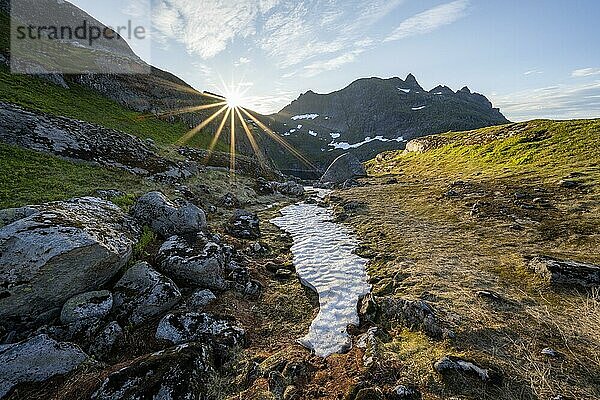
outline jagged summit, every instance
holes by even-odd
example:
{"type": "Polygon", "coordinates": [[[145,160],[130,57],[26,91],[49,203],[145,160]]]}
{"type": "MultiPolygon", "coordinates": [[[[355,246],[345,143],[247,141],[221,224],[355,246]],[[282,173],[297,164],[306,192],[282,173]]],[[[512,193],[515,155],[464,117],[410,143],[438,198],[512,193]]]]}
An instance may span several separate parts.
{"type": "Polygon", "coordinates": [[[415,76],[411,73],[409,73],[404,81],[405,84],[408,85],[409,88],[415,88],[413,89],[424,90],[418,82],[415,76]]]}
{"type": "MultiPolygon", "coordinates": [[[[395,77],[384,79],[376,77],[358,79],[342,89],[328,94],[318,94],[312,91],[306,92],[273,116],[275,130],[310,158],[323,166],[327,165],[337,156],[344,152],[352,152],[360,159],[365,160],[374,156],[380,151],[404,148],[406,141],[416,137],[453,130],[469,130],[509,122],[498,109],[494,108],[485,96],[473,93],[467,86],[456,92],[447,86],[439,85],[429,91],[424,90],[413,73],[409,73],[405,79],[395,77]]],[[[293,161],[278,155],[274,149],[270,155],[282,169],[301,168],[293,161]]]]}

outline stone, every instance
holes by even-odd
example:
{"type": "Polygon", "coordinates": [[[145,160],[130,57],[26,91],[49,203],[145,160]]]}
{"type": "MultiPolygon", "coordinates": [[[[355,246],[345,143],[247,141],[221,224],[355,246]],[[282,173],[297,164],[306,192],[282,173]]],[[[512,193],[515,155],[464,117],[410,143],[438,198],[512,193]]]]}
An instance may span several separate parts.
{"type": "Polygon", "coordinates": [[[63,324],[68,324],[85,320],[94,320],[103,318],[109,314],[112,308],[113,302],[112,292],[105,290],[103,291],[96,291],[83,293],[75,296],[68,300],[63,306],[61,313],[60,319],[63,324]]]}
{"type": "Polygon", "coordinates": [[[434,338],[453,337],[454,335],[450,330],[443,328],[433,309],[429,304],[422,300],[409,300],[388,296],[377,299],[382,315],[383,319],[389,322],[398,322],[412,330],[418,330],[423,332],[429,336],[434,338]]]}
{"type": "Polygon", "coordinates": [[[0,229],[0,319],[11,318],[35,319],[47,311],[62,307],[67,300],[77,294],[97,289],[110,280],[128,261],[139,234],[139,227],[113,203],[95,198],[86,197],[60,202],[49,203],[34,207],[39,211],[0,229]]]}
{"type": "Polygon", "coordinates": [[[363,364],[367,369],[374,364],[381,355],[380,346],[380,341],[377,337],[379,333],[379,328],[375,327],[370,327],[367,332],[358,337],[356,347],[364,349],[363,360],[363,364]]]}
{"type": "Polygon", "coordinates": [[[214,351],[210,344],[204,343],[191,343],[174,347],[155,353],[140,357],[133,362],[122,368],[118,369],[105,378],[101,385],[91,396],[91,400],[136,399],[159,399],[166,400],[206,398],[207,386],[211,379],[215,375],[214,358],[214,351]]]}
{"type": "Polygon", "coordinates": [[[186,312],[188,313],[170,313],[163,317],[160,321],[155,335],[157,339],[164,340],[176,344],[180,344],[209,338],[211,342],[215,342],[229,346],[243,345],[245,334],[244,330],[234,324],[234,320],[218,318],[210,314],[204,313],[186,312]]]}
{"type": "Polygon", "coordinates": [[[544,279],[553,285],[576,285],[584,287],[595,287],[600,286],[600,266],[588,263],[579,262],[568,260],[561,260],[549,257],[538,256],[531,259],[528,264],[529,268],[535,272],[544,279]]]}
{"type": "Polygon", "coordinates": [[[189,306],[195,308],[203,308],[210,304],[217,299],[211,290],[198,290],[192,294],[188,302],[189,306]]]}
{"type": "Polygon", "coordinates": [[[275,276],[276,278],[284,280],[290,279],[293,275],[294,274],[290,271],[286,269],[280,269],[276,271],[275,276]]]}
{"type": "Polygon", "coordinates": [[[334,160],[328,168],[320,180],[322,184],[326,183],[341,184],[350,179],[361,177],[365,177],[367,174],[364,166],[356,157],[350,153],[345,153],[334,160]]]}
{"type": "Polygon", "coordinates": [[[434,364],[434,368],[439,374],[446,375],[453,372],[464,373],[477,377],[483,382],[496,384],[501,382],[502,378],[498,372],[490,368],[484,368],[477,365],[474,362],[468,361],[459,357],[451,356],[445,356],[439,360],[434,364]]]}
{"type": "Polygon", "coordinates": [[[95,337],[89,349],[89,353],[97,358],[101,359],[105,358],[108,353],[110,353],[118,341],[124,337],[124,333],[122,328],[116,321],[112,321],[103,328],[95,337]]]}
{"type": "Polygon", "coordinates": [[[304,186],[293,181],[289,181],[283,183],[273,182],[272,184],[276,191],[284,195],[296,197],[300,197],[304,196],[305,192],[304,186]]]}
{"type": "Polygon", "coordinates": [[[35,208],[31,207],[21,207],[19,208],[13,208],[0,210],[0,228],[7,225],[19,220],[30,216],[40,211],[35,208]]]}
{"type": "Polygon", "coordinates": [[[219,205],[223,207],[230,208],[239,208],[241,205],[241,203],[233,193],[226,193],[219,201],[219,205]]]}
{"type": "Polygon", "coordinates": [[[147,225],[155,232],[165,238],[175,235],[181,235],[199,232],[207,228],[206,216],[204,211],[191,203],[182,200],[179,205],[172,202],[163,194],[159,192],[150,192],[140,197],[132,208],[132,215],[143,224],[147,225]]]}
{"type": "Polygon", "coordinates": [[[389,400],[421,400],[422,396],[419,390],[415,387],[411,385],[407,386],[408,385],[398,385],[393,388],[389,394],[386,399],[389,400]]]}
{"type": "Polygon", "coordinates": [[[230,219],[226,229],[227,233],[234,237],[241,239],[247,239],[252,240],[257,239],[261,236],[258,216],[254,213],[238,209],[230,219]]]}
{"type": "Polygon", "coordinates": [[[64,375],[72,371],[89,357],[75,344],[58,342],[43,334],[19,343],[0,347],[0,398],[6,396],[17,384],[26,383],[41,382],[58,375],[64,375]]]}
{"type": "Polygon", "coordinates": [[[170,310],[181,299],[181,294],[178,288],[173,281],[154,270],[145,262],[138,262],[127,271],[114,287],[114,305],[117,310],[119,316],[128,323],[135,325],[141,324],[155,316],[162,314],[170,310]]]}
{"type": "Polygon", "coordinates": [[[257,193],[265,195],[273,194],[275,193],[275,189],[273,186],[272,182],[267,181],[264,177],[258,177],[256,181],[255,188],[257,192],[257,193]]]}
{"type": "Polygon", "coordinates": [[[186,285],[219,290],[224,289],[226,285],[224,277],[225,267],[228,257],[224,248],[203,234],[192,236],[173,236],[163,243],[159,250],[156,258],[159,264],[159,270],[176,281],[186,285]]]}
{"type": "Polygon", "coordinates": [[[553,358],[559,357],[560,354],[555,350],[552,348],[545,348],[541,350],[541,354],[553,358]]]}
{"type": "Polygon", "coordinates": [[[559,181],[559,185],[563,187],[563,188],[572,189],[580,187],[582,185],[580,182],[572,180],[566,179],[564,179],[559,181]]]}

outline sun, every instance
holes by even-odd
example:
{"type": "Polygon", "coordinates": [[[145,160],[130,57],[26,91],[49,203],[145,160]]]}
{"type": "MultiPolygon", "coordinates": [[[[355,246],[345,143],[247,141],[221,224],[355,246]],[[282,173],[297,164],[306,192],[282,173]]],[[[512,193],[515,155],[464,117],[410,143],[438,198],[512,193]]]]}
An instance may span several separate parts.
{"type": "Polygon", "coordinates": [[[230,168],[231,176],[235,176],[236,158],[236,127],[241,129],[247,138],[261,166],[265,167],[267,163],[265,156],[261,150],[257,138],[258,131],[264,132],[270,139],[277,143],[304,164],[314,170],[318,168],[290,144],[268,126],[257,118],[258,116],[246,109],[253,98],[245,95],[253,85],[241,82],[237,84],[226,85],[221,78],[222,88],[215,87],[222,95],[206,91],[200,92],[178,85],[171,84],[176,89],[200,95],[213,101],[211,103],[171,110],[158,114],[158,117],[172,116],[182,114],[192,113],[200,111],[215,109],[213,113],[177,140],[176,145],[185,146],[201,131],[214,121],[218,123],[218,127],[214,133],[210,144],[207,149],[206,164],[207,164],[225,128],[229,128],[230,144],[230,168]]]}
{"type": "Polygon", "coordinates": [[[226,86],[223,91],[226,99],[227,104],[230,109],[234,109],[240,107],[246,107],[248,104],[248,100],[245,96],[247,90],[245,91],[241,90],[240,87],[230,86],[226,86]]]}

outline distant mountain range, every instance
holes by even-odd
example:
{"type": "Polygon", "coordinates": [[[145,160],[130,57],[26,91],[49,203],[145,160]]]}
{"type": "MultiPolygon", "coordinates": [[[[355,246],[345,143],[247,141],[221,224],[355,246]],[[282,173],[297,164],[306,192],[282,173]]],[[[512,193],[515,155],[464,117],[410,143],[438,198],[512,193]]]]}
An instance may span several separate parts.
{"type": "MultiPolygon", "coordinates": [[[[442,132],[468,130],[508,123],[498,108],[494,108],[489,100],[481,94],[473,93],[466,87],[456,92],[446,86],[438,86],[428,91],[422,88],[412,73],[403,80],[397,77],[388,79],[372,78],[359,79],[343,89],[329,94],[319,94],[309,90],[276,114],[271,115],[273,128],[307,156],[323,166],[342,152],[349,151],[355,154],[359,159],[366,160],[385,150],[404,148],[406,142],[413,138],[442,132]]],[[[286,157],[278,158],[275,154],[276,163],[283,168],[301,168],[295,160],[286,157]]]]}

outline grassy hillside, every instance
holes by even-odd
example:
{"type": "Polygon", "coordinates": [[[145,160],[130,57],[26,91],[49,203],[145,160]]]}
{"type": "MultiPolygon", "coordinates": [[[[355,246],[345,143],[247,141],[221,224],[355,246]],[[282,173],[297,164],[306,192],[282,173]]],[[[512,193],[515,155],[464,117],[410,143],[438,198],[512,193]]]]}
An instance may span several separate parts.
{"type": "Polygon", "coordinates": [[[404,173],[425,175],[480,174],[491,176],[522,174],[533,172],[542,177],[557,177],[574,172],[598,172],[598,163],[600,159],[600,119],[594,120],[555,121],[539,120],[487,128],[465,132],[454,132],[417,139],[423,146],[432,148],[422,153],[387,152],[366,163],[371,175],[400,174],[404,173]]]}
{"type": "Polygon", "coordinates": [[[40,203],[73,197],[91,195],[97,189],[117,189],[129,193],[137,193],[149,188],[149,183],[139,177],[121,170],[104,168],[81,163],[76,163],[53,156],[21,148],[0,143],[0,205],[0,209],[40,203]]]}

